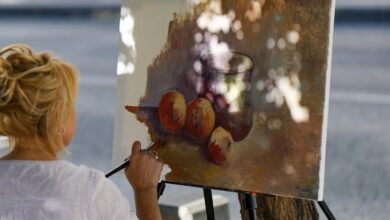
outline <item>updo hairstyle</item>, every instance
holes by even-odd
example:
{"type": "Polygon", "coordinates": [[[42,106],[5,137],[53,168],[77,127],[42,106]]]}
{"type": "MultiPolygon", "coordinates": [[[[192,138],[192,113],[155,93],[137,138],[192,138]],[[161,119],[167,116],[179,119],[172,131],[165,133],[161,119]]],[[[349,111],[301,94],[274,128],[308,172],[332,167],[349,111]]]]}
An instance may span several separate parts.
{"type": "Polygon", "coordinates": [[[29,46],[22,44],[14,44],[0,49],[0,135],[11,137],[15,139],[16,143],[24,139],[35,140],[35,146],[23,146],[26,147],[45,147],[47,151],[54,154],[63,149],[64,145],[62,138],[65,123],[75,103],[78,90],[77,84],[78,78],[78,72],[74,66],[63,61],[55,58],[47,52],[33,54],[32,50],[29,46]]]}

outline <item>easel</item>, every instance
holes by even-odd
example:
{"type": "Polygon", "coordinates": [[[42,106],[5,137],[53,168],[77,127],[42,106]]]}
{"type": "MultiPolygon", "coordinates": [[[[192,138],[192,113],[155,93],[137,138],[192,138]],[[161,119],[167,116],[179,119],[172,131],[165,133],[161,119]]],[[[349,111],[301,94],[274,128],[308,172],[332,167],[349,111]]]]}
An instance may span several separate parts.
{"type": "MultiPolygon", "coordinates": [[[[245,195],[244,210],[241,210],[247,212],[250,220],[255,220],[257,219],[256,214],[257,203],[256,202],[256,198],[255,194],[247,193],[245,195]]],[[[210,188],[203,187],[203,193],[205,202],[206,210],[207,220],[215,220],[213,201],[212,196],[212,192],[210,188]]],[[[317,201],[318,204],[328,220],[336,220],[336,219],[324,200],[322,201],[317,201]]],[[[157,190],[158,194],[158,198],[163,194],[165,187],[166,183],[163,181],[158,184],[158,188],[157,190]]]]}
{"type": "MultiPolygon", "coordinates": [[[[244,203],[242,208],[242,212],[246,211],[250,220],[257,220],[256,213],[257,204],[256,199],[256,193],[245,193],[244,203]]],[[[207,220],[215,220],[213,201],[211,188],[203,187],[203,191],[206,209],[207,220]]],[[[336,219],[324,200],[322,201],[316,201],[328,219],[329,220],[334,220],[336,219]]],[[[109,177],[128,166],[129,160],[125,160],[125,162],[119,166],[109,172],[105,175],[107,179],[109,177]]],[[[157,189],[157,194],[158,200],[163,193],[165,188],[166,182],[163,181],[158,184],[157,189]]]]}

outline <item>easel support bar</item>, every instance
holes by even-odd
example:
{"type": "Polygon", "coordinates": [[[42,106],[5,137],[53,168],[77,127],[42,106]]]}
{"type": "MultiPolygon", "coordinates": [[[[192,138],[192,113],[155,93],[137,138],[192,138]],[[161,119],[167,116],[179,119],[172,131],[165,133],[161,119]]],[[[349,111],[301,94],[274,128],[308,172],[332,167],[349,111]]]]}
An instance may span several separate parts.
{"type": "Polygon", "coordinates": [[[318,203],[320,207],[328,219],[329,220],[336,220],[335,216],[333,214],[329,208],[324,200],[322,201],[318,201],[318,203]]]}
{"type": "Polygon", "coordinates": [[[245,193],[244,210],[248,212],[247,213],[249,218],[249,220],[255,220],[257,219],[256,214],[257,203],[256,202],[256,196],[250,193],[245,193]]]}
{"type": "Polygon", "coordinates": [[[165,183],[164,181],[160,181],[162,182],[158,183],[157,192],[157,198],[159,199],[162,194],[163,194],[165,187],[165,183]]]}
{"type": "Polygon", "coordinates": [[[207,216],[207,220],[214,220],[215,218],[214,213],[214,209],[213,202],[212,193],[211,189],[207,188],[203,188],[203,192],[205,201],[206,211],[207,216]]]}

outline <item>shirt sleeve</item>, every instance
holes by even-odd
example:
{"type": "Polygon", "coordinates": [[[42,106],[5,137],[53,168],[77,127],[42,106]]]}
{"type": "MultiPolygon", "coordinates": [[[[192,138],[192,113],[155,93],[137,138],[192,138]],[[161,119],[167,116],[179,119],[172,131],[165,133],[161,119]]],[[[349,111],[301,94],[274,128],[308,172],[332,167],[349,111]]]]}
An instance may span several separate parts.
{"type": "Polygon", "coordinates": [[[93,171],[93,169],[90,173],[91,180],[89,185],[90,195],[88,207],[88,216],[92,218],[89,219],[100,219],[104,220],[108,219],[117,220],[134,220],[138,219],[136,216],[135,212],[130,210],[130,205],[128,200],[123,195],[117,186],[109,179],[105,178],[104,174],[99,171],[93,171]]]}

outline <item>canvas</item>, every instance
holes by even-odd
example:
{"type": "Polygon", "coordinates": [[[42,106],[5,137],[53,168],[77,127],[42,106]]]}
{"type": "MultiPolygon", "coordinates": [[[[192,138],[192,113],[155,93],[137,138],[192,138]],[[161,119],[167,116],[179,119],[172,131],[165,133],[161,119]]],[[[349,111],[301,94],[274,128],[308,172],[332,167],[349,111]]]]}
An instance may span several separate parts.
{"type": "Polygon", "coordinates": [[[153,149],[169,168],[165,169],[164,177],[167,182],[200,186],[237,191],[254,192],[317,200],[322,200],[323,194],[326,128],[330,74],[331,40],[333,26],[334,2],[330,0],[311,1],[305,0],[155,0],[124,0],[121,12],[120,32],[121,36],[118,64],[117,101],[113,156],[115,162],[122,161],[129,151],[131,142],[140,139],[144,145],[157,140],[160,144],[153,149]]]}

